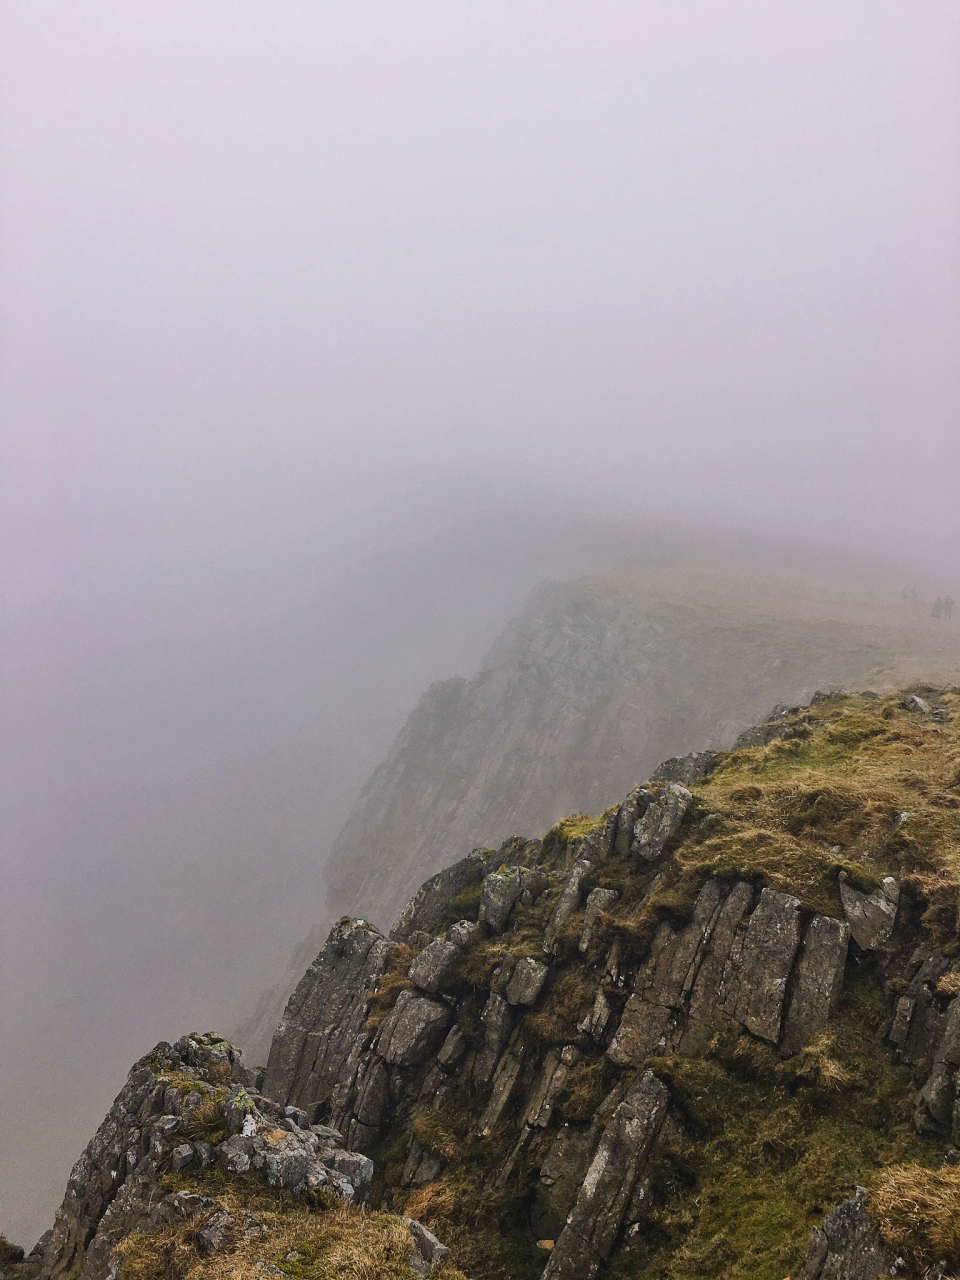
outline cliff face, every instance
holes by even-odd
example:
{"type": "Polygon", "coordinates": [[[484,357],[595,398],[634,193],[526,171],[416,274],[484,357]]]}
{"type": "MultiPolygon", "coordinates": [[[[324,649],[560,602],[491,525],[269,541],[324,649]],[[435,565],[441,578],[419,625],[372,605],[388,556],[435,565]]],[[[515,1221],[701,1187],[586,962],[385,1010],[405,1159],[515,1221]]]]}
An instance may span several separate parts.
{"type": "Polygon", "coordinates": [[[173,1046],[162,1042],[135,1065],[98,1132],[75,1165],[54,1224],[27,1257],[0,1238],[0,1275],[15,1280],[160,1280],[191,1275],[282,1275],[278,1261],[297,1272],[296,1263],[308,1261],[310,1276],[342,1275],[344,1269],[400,1280],[443,1272],[452,1280],[460,1274],[446,1264],[450,1252],[420,1223],[365,1212],[373,1171],[369,1157],[344,1149],[341,1135],[329,1127],[312,1125],[304,1112],[277,1104],[257,1091],[236,1047],[214,1034],[185,1036],[173,1046]]]}
{"type": "Polygon", "coordinates": [[[451,1280],[709,1280],[876,1280],[878,1275],[944,1280],[960,1267],[960,689],[953,685],[885,695],[818,695],[743,733],[732,751],[669,760],[594,819],[576,813],[535,839],[511,838],[496,851],[474,851],[424,882],[387,934],[363,919],[342,918],[290,997],[263,1077],[244,1071],[234,1047],[214,1036],[189,1036],[142,1059],[73,1172],[54,1226],[25,1261],[0,1240],[0,1275],[10,1280],[199,1280],[200,1275],[287,1275],[296,1280],[444,1275],[451,1280]]]}
{"type": "Polygon", "coordinates": [[[511,834],[543,831],[567,812],[596,812],[664,758],[710,747],[726,747],[777,702],[793,703],[822,686],[891,688],[939,667],[951,679],[957,653],[938,654],[945,635],[870,596],[845,596],[796,584],[754,582],[730,575],[664,573],[613,577],[543,587],[504,635],[474,679],[441,681],[426,692],[383,763],[370,778],[331,853],[328,875],[331,912],[381,919],[392,917],[424,877],[475,847],[496,846],[511,834]]]}
{"type": "Polygon", "coordinates": [[[960,1259],[960,1048],[960,858],[960,695],[954,688],[887,697],[843,695],[784,710],[743,737],[737,751],[670,762],[598,819],[568,818],[537,840],[511,839],[497,853],[473,854],[425,883],[387,937],[363,920],[342,919],[291,999],[272,1046],[264,1091],[333,1124],[375,1161],[374,1203],[418,1217],[447,1241],[466,1274],[569,1280],[606,1275],[665,1280],[696,1276],[874,1280],[878,1274],[944,1277],[960,1259]]]}

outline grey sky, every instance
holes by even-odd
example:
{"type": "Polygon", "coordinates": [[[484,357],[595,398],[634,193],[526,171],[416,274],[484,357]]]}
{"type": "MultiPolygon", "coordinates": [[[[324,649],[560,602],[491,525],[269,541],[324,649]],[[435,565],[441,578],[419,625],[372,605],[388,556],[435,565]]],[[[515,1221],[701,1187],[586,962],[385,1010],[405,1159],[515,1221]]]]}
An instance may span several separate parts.
{"type": "Polygon", "coordinates": [[[20,589],[32,591],[123,559],[283,537],[404,484],[424,467],[525,481],[603,502],[613,474],[631,482],[618,501],[919,542],[956,547],[958,264],[957,8],[951,3],[450,3],[49,3],[33,0],[3,6],[3,359],[8,521],[15,527],[20,589]]]}
{"type": "Polygon", "coordinates": [[[924,566],[954,566],[960,546],[960,136],[960,11],[950,2],[656,3],[254,3],[7,0],[0,8],[0,525],[5,586],[4,853],[13,922],[3,938],[7,1167],[22,1171],[25,1141],[45,1142],[38,1175],[0,1208],[0,1228],[43,1227],[63,1176],[143,1042],[237,1008],[279,963],[314,916],[321,853],[357,786],[429,679],[471,672],[487,643],[538,577],[602,567],[643,543],[634,521],[721,521],[750,531],[900,555],[924,566]],[[101,1096],[70,1092],[71,1061],[106,1054],[101,1096]],[[42,1124],[59,1107],[60,1139],[42,1124]]]}

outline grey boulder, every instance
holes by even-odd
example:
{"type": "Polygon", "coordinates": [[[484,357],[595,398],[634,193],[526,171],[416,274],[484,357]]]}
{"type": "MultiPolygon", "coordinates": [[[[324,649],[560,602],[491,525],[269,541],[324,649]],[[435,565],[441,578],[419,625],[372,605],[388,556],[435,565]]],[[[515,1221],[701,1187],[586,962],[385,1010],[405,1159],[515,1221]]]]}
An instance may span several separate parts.
{"type": "Polygon", "coordinates": [[[877,1280],[877,1276],[897,1274],[896,1259],[878,1235],[866,1211],[864,1189],[858,1186],[854,1197],[842,1203],[825,1217],[822,1228],[813,1228],[803,1264],[802,1280],[877,1280]]]}
{"type": "Polygon", "coordinates": [[[649,806],[643,816],[635,823],[633,840],[630,847],[630,853],[651,862],[661,857],[669,841],[677,832],[693,798],[691,793],[684,787],[676,783],[667,783],[660,799],[649,806]]]}
{"type": "Polygon", "coordinates": [[[543,1280],[593,1280],[610,1258],[638,1179],[644,1174],[667,1115],[668,1089],[649,1071],[645,1071],[613,1113],[566,1222],[543,1273],[543,1280]]]}
{"type": "Polygon", "coordinates": [[[510,1005],[531,1005],[536,1002],[548,974],[548,966],[530,957],[523,957],[518,962],[505,991],[506,999],[510,1005]]]}
{"type": "Polygon", "coordinates": [[[484,879],[480,903],[478,920],[480,924],[485,925],[494,933],[502,932],[522,891],[520,868],[515,866],[509,866],[493,872],[484,879]]]}
{"type": "Polygon", "coordinates": [[[386,1062],[401,1066],[421,1065],[440,1047],[452,1018],[451,1011],[445,1006],[406,990],[400,993],[396,1003],[381,1028],[377,1044],[377,1052],[386,1062]]]}
{"type": "Polygon", "coordinates": [[[863,950],[870,950],[889,940],[894,928],[899,900],[899,887],[894,877],[886,877],[878,887],[869,893],[863,893],[849,884],[846,872],[841,872],[839,878],[841,903],[849,924],[852,937],[863,950]]]}
{"type": "Polygon", "coordinates": [[[434,941],[420,952],[408,970],[408,978],[413,985],[428,994],[435,994],[445,973],[456,958],[461,954],[462,948],[457,942],[442,938],[434,941]]]}

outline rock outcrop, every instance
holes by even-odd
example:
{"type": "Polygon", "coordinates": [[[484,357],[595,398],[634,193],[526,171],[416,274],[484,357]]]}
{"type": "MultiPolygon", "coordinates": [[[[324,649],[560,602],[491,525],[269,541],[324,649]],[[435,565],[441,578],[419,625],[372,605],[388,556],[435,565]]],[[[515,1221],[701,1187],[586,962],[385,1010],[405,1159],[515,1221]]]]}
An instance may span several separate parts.
{"type": "Polygon", "coordinates": [[[391,943],[374,927],[360,920],[341,920],[333,929],[321,956],[311,965],[290,998],[271,1047],[264,1085],[266,1093],[300,1107],[329,1097],[342,1075],[352,1046],[367,1017],[367,999],[381,971],[391,943]]]}
{"type": "Polygon", "coordinates": [[[649,1171],[650,1158],[667,1117],[668,1097],[666,1087],[649,1072],[645,1072],[613,1112],[578,1193],[576,1201],[543,1274],[543,1280],[593,1280],[611,1256],[636,1185],[649,1171]]]}
{"type": "Polygon", "coordinates": [[[803,1265],[802,1280],[878,1280],[883,1276],[893,1276],[902,1272],[902,1264],[880,1238],[866,1210],[864,1188],[858,1187],[854,1196],[837,1207],[826,1217],[821,1228],[813,1228],[803,1265]]]}
{"type": "MultiPolygon", "coordinates": [[[[637,577],[622,575],[543,586],[495,645],[474,678],[441,681],[426,691],[385,759],[365,786],[330,855],[332,909],[385,922],[427,876],[478,845],[496,847],[514,831],[533,835],[572,811],[597,812],[664,760],[658,780],[689,785],[709,769],[713,750],[732,747],[739,733],[758,723],[776,702],[787,709],[822,686],[859,688],[896,667],[899,655],[932,642],[903,634],[903,620],[874,597],[843,597],[796,582],[787,592],[724,574],[696,579],[668,571],[637,577]]],[[[736,743],[756,747],[790,731],[789,716],[780,715],[736,743]]]]}
{"type": "Polygon", "coordinates": [[[841,871],[839,879],[841,901],[853,938],[863,950],[871,950],[888,941],[893,931],[899,899],[899,887],[894,877],[886,877],[877,888],[867,893],[858,890],[848,883],[846,873],[841,871]]]}
{"type": "MultiPolygon", "coordinates": [[[[477,1274],[543,1273],[543,1280],[597,1280],[608,1272],[721,1275],[726,1264],[767,1252],[806,1280],[869,1280],[878,1275],[945,1275],[960,1264],[960,1155],[960,966],[956,930],[960,885],[952,844],[960,801],[954,737],[944,762],[941,736],[954,729],[949,698],[923,739],[899,701],[844,696],[777,713],[777,736],[716,758],[685,787],[673,765],[594,819],[575,814],[539,839],[510,838],[498,851],[475,852],[422,885],[387,936],[365,920],[340,920],[289,1001],[262,1081],[244,1070],[234,1046],[211,1035],[160,1045],[137,1066],[73,1174],[53,1230],[26,1259],[8,1256],[4,1280],[107,1280],[139,1238],[185,1239],[198,1258],[239,1251],[260,1228],[224,1187],[239,1178],[319,1214],[335,1204],[385,1210],[357,1220],[389,1233],[404,1267],[421,1277],[456,1262],[457,1249],[484,1259],[477,1274]],[[879,771],[892,760],[883,785],[867,800],[845,748],[867,757],[879,771]],[[872,1187],[848,1200],[853,1172],[872,1187]]],[[[283,1257],[251,1264],[284,1275],[283,1257]]]]}
{"type": "Polygon", "coordinates": [[[229,1246],[234,1220],[215,1198],[166,1186],[162,1174],[200,1171],[218,1163],[228,1175],[260,1171],[267,1185],[298,1195],[324,1188],[346,1201],[361,1204],[368,1198],[374,1168],[367,1157],[344,1149],[339,1134],[327,1127],[311,1126],[304,1112],[280,1105],[256,1092],[234,1046],[214,1035],[190,1035],[171,1045],[161,1042],[135,1066],[96,1135],[73,1168],[54,1226],[22,1267],[41,1280],[102,1280],[117,1274],[116,1244],[132,1232],[147,1232],[196,1219],[199,1253],[209,1255],[229,1246]]]}
{"type": "MultiPolygon", "coordinates": [[[[541,841],[510,841],[481,867],[476,924],[463,919],[443,928],[439,905],[429,917],[435,933],[416,928],[437,893],[448,912],[479,863],[461,864],[454,878],[435,877],[415,895],[390,943],[362,922],[341,922],[308,974],[276,1035],[266,1085],[280,1105],[293,1103],[339,1130],[351,1146],[367,1151],[401,1131],[451,1111],[474,1114],[475,1135],[502,1148],[498,1180],[505,1183],[523,1167],[535,1182],[536,1220],[558,1232],[544,1277],[595,1276],[608,1263],[629,1225],[643,1215],[643,1183],[669,1128],[670,1089],[642,1068],[651,1058],[699,1056],[717,1039],[747,1037],[768,1044],[786,1060],[799,1053],[827,1027],[842,991],[851,928],[841,919],[803,910],[800,898],[748,881],[707,876],[691,902],[687,924],[661,919],[642,958],[625,956],[616,931],[621,892],[595,880],[631,868],[655,903],[665,851],[681,836],[695,797],[678,782],[651,783],[631,790],[625,800],[578,839],[547,854],[541,841]],[[599,1104],[592,1124],[555,1128],[557,1105],[589,1063],[596,1072],[605,1058],[626,1087],[599,1104]],[[381,1022],[362,1022],[359,1005],[393,969],[392,953],[401,941],[415,953],[391,1010],[381,1022]],[[538,1037],[545,1017],[570,1027],[576,1041],[552,1046],[538,1037]],[[336,994],[336,1008],[348,1011],[350,1038],[342,1022],[330,1023],[324,1000],[310,1000],[307,989],[336,994]],[[562,975],[573,965],[580,975],[569,1008],[556,1008],[562,975]],[[481,981],[482,955],[502,956],[481,981]],[[315,1069],[317,1062],[339,1064],[327,1078],[315,1069]]],[[[413,1142],[400,1181],[410,1188],[428,1185],[443,1174],[449,1155],[413,1142]]],[[[631,913],[644,907],[634,892],[631,913]]]]}

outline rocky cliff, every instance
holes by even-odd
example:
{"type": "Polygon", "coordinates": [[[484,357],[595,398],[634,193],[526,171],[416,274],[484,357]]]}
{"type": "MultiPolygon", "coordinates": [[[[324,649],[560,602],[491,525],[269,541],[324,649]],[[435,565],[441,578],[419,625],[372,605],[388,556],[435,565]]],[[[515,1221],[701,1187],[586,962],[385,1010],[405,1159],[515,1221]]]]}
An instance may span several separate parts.
{"type": "Polygon", "coordinates": [[[97,1133],[71,1172],[66,1193],[53,1225],[27,1257],[0,1238],[0,1275],[26,1280],[157,1280],[161,1277],[270,1275],[422,1277],[442,1273],[453,1280],[460,1274],[448,1264],[449,1252],[422,1224],[390,1215],[366,1213],[374,1167],[366,1155],[344,1149],[341,1134],[326,1126],[312,1125],[304,1112],[261,1095],[234,1045],[211,1033],[185,1036],[173,1046],[162,1042],[136,1064],[97,1133]]]}
{"type": "Polygon", "coordinates": [[[568,818],[539,838],[475,852],[425,883],[387,936],[363,920],[342,919],[292,997],[273,1044],[264,1091],[334,1126],[375,1160],[374,1202],[421,1219],[452,1246],[454,1258],[468,1275],[565,1278],[617,1275],[647,1280],[713,1276],[869,1280],[880,1274],[943,1275],[960,1260],[960,1105],[957,1101],[960,1013],[958,695],[952,688],[933,696],[819,696],[810,706],[781,709],[730,752],[671,761],[597,819],[568,818]]]}
{"type": "Polygon", "coordinates": [[[73,1173],[54,1227],[25,1261],[9,1248],[0,1264],[9,1280],[183,1280],[184,1276],[401,1277],[432,1274],[513,1280],[746,1278],[824,1280],[955,1277],[960,1258],[960,690],[952,686],[891,694],[818,695],[743,733],[734,749],[669,760],[593,819],[576,813],[535,838],[474,850],[423,883],[387,933],[363,919],[342,918],[290,997],[263,1078],[245,1072],[233,1047],[214,1037],[187,1037],[142,1059],[73,1173]]]}
{"type": "MultiPolygon", "coordinates": [[[[377,920],[391,917],[425,877],[477,846],[498,845],[512,833],[535,834],[570,812],[597,812],[663,759],[702,749],[730,747],[739,732],[758,721],[776,703],[797,703],[821,687],[892,689],[938,670],[943,680],[960,678],[954,628],[936,625],[896,597],[829,590],[799,581],[754,580],[730,573],[695,573],[678,570],[617,575],[543,586],[502,637],[474,678],[439,681],[426,692],[383,763],[370,778],[331,853],[327,874],[332,917],[344,912],[377,920]]],[[[265,1020],[275,1023],[280,1006],[272,1006],[265,1020]]]]}

